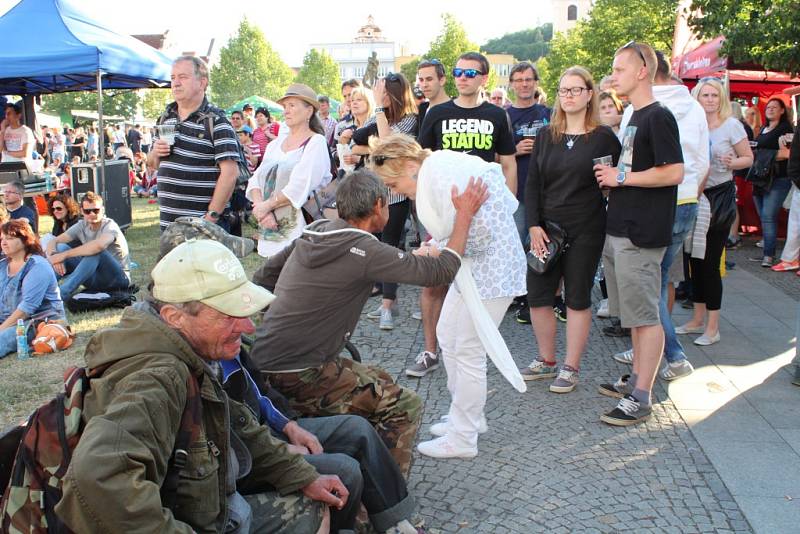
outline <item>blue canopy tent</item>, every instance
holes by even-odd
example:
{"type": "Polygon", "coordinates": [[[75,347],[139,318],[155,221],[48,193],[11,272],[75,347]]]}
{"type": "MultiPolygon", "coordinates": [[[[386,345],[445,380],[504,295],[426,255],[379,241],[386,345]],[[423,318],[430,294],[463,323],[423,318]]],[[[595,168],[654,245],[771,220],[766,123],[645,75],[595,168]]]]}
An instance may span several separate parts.
{"type": "MultiPolygon", "coordinates": [[[[11,94],[25,97],[49,93],[94,90],[98,91],[98,126],[103,130],[102,89],[128,89],[169,86],[172,60],[152,47],[130,36],[116,33],[104,27],[77,7],[77,1],[59,0],[22,0],[0,18],[0,32],[4,43],[17,43],[17,45],[0,47],[0,94],[11,94]]],[[[104,161],[101,165],[101,176],[104,176],[104,161]]]]}

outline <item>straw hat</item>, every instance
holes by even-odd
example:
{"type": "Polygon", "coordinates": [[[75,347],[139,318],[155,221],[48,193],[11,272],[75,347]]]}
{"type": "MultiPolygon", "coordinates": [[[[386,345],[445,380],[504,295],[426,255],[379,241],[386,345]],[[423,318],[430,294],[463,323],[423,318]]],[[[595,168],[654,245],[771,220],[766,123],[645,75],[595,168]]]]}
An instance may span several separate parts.
{"type": "Polygon", "coordinates": [[[319,103],[317,100],[317,95],[311,88],[306,85],[298,83],[293,83],[288,87],[284,96],[277,100],[277,103],[283,105],[283,101],[291,97],[297,98],[305,102],[314,107],[315,111],[319,111],[319,103]]]}

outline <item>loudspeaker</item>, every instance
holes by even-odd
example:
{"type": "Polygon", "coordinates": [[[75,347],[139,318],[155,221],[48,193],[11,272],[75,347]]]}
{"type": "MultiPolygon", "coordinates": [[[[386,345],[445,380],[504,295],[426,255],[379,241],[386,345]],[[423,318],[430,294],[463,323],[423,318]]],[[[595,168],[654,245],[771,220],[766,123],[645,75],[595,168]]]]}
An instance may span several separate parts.
{"type": "Polygon", "coordinates": [[[76,165],[72,167],[72,181],[71,188],[73,197],[79,205],[84,194],[91,191],[101,196],[104,202],[106,216],[114,220],[124,232],[132,223],[132,212],[129,179],[129,172],[128,160],[105,161],[105,179],[101,182],[100,163],[96,162],[76,165]]]}

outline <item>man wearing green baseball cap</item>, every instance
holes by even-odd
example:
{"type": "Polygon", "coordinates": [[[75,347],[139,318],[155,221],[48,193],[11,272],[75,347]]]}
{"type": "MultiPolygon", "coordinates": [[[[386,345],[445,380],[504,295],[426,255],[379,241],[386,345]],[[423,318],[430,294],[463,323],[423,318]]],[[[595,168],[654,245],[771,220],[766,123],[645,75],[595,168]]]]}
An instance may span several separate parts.
{"type": "Polygon", "coordinates": [[[237,257],[221,243],[206,239],[189,239],[164,256],[152,270],[152,298],[126,309],[118,326],[95,333],[84,354],[88,368],[108,366],[99,378],[92,379],[91,393],[85,397],[83,415],[86,425],[64,480],[64,494],[55,512],[75,532],[101,532],[112,526],[133,525],[145,532],[282,532],[305,533],[328,532],[329,506],[343,508],[349,493],[336,475],[321,475],[299,455],[289,452],[286,445],[272,436],[247,407],[227,397],[220,383],[220,360],[231,360],[239,354],[242,335],[255,332],[250,316],[267,306],[275,298],[270,292],[249,282],[237,257]],[[173,507],[165,504],[161,490],[183,420],[192,374],[200,388],[201,413],[193,413],[195,427],[180,474],[173,507]]]}

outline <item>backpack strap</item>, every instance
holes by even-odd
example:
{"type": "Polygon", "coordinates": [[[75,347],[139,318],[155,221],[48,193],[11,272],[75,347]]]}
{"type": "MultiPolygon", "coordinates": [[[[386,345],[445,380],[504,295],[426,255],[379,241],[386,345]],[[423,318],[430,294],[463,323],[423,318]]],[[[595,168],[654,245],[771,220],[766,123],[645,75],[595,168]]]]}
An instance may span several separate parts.
{"type": "Polygon", "coordinates": [[[200,383],[190,370],[187,380],[187,393],[186,402],[177,434],[173,451],[169,461],[165,478],[162,484],[160,493],[163,506],[173,510],[176,503],[177,491],[181,470],[186,466],[188,459],[188,450],[193,442],[199,440],[202,418],[202,404],[200,392],[200,383]]]}

